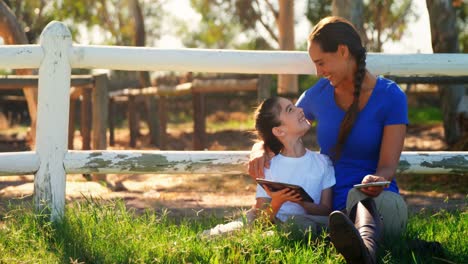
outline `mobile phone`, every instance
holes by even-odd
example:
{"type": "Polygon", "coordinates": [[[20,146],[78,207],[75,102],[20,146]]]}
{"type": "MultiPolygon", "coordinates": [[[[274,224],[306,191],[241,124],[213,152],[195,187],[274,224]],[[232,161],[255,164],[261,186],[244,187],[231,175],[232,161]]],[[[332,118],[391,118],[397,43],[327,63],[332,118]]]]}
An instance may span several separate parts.
{"type": "Polygon", "coordinates": [[[362,184],[357,184],[352,187],[356,188],[361,188],[377,186],[388,186],[390,183],[390,181],[381,181],[379,182],[373,182],[362,184]]]}

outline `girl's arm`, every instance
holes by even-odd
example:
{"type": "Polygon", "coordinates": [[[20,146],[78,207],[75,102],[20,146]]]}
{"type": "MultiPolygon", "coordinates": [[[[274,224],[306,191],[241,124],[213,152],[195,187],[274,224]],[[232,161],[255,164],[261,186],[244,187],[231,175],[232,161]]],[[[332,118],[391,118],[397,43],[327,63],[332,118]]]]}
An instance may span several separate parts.
{"type": "MultiPolygon", "coordinates": [[[[400,156],[403,149],[405,134],[406,136],[406,125],[403,124],[399,125],[385,125],[382,140],[380,154],[378,166],[375,174],[371,175],[368,175],[363,178],[362,183],[376,182],[381,181],[392,181],[399,164],[400,156]]],[[[360,189],[362,192],[372,197],[376,197],[383,191],[384,187],[369,187],[360,189]]]]}
{"type": "Polygon", "coordinates": [[[319,215],[328,215],[331,213],[332,209],[332,191],[331,187],[326,189],[322,190],[320,204],[317,204],[309,202],[299,202],[300,205],[305,209],[308,214],[319,215]]]}

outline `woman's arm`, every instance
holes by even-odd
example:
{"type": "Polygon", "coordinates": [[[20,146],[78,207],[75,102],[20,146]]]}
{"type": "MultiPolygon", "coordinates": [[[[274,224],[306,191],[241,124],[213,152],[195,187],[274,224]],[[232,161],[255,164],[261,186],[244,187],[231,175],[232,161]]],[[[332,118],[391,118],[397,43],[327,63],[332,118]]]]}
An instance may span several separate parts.
{"type": "Polygon", "coordinates": [[[322,190],[320,204],[317,204],[309,202],[299,202],[300,205],[305,209],[308,214],[319,215],[328,215],[331,213],[332,209],[332,191],[331,187],[326,189],[322,190]]]}
{"type": "MultiPolygon", "coordinates": [[[[376,182],[381,181],[392,181],[396,172],[399,162],[401,153],[403,149],[404,141],[406,133],[406,125],[402,124],[396,125],[388,125],[384,127],[379,160],[377,169],[375,175],[368,175],[363,178],[362,183],[376,182]]],[[[366,194],[373,197],[377,196],[382,192],[384,187],[369,187],[365,188],[362,188],[361,191],[366,194]]]]}
{"type": "Polygon", "coordinates": [[[254,179],[259,178],[263,178],[265,177],[264,172],[264,168],[269,168],[271,158],[275,155],[271,151],[265,150],[263,141],[261,141],[254,144],[251,150],[250,155],[248,166],[248,171],[250,176],[254,179]]]}

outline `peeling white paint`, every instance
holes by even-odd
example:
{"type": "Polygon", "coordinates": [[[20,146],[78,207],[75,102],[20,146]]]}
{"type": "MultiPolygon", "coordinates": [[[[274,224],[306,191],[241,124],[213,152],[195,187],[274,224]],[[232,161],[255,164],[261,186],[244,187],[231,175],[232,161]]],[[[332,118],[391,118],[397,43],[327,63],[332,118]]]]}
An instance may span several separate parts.
{"type": "Polygon", "coordinates": [[[180,174],[184,173],[205,174],[241,174],[246,172],[246,165],[249,155],[249,151],[130,151],[121,150],[117,151],[69,151],[66,155],[64,162],[66,172],[71,174],[88,173],[105,173],[126,174],[130,173],[134,174],[143,173],[168,174],[180,174]]]}
{"type": "Polygon", "coordinates": [[[457,152],[455,151],[447,152],[449,151],[431,151],[429,152],[403,152],[400,161],[398,172],[402,174],[447,174],[468,175],[468,152],[462,151],[457,152]]]}
{"type": "MultiPolygon", "coordinates": [[[[243,174],[247,173],[247,165],[249,158],[249,151],[134,151],[110,150],[108,151],[69,151],[66,155],[64,162],[66,172],[73,174],[98,173],[127,174],[151,173],[160,174],[228,174],[243,174]]],[[[401,156],[399,171],[402,174],[460,174],[468,172],[468,152],[403,152],[401,156]]]]}

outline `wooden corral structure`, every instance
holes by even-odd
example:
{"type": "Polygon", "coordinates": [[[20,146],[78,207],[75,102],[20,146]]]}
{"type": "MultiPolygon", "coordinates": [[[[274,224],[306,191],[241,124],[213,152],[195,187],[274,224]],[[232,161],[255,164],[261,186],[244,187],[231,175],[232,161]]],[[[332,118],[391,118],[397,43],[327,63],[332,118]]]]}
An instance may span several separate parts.
{"type": "Polygon", "coordinates": [[[193,150],[203,150],[206,145],[206,124],[205,95],[209,93],[257,92],[257,96],[259,101],[270,96],[268,77],[260,76],[259,78],[243,79],[237,79],[233,78],[225,79],[211,79],[205,80],[199,79],[195,79],[190,82],[183,83],[176,85],[159,85],[154,87],[126,89],[117,91],[110,92],[109,97],[109,128],[110,134],[109,143],[110,147],[114,145],[114,132],[115,104],[119,102],[127,102],[128,121],[130,134],[130,147],[135,147],[139,129],[136,114],[136,105],[146,96],[153,96],[158,98],[158,110],[159,128],[149,128],[152,129],[159,129],[158,133],[159,137],[159,148],[162,150],[166,149],[166,132],[168,116],[167,115],[167,102],[168,98],[186,95],[192,95],[193,119],[193,150]]]}
{"type": "MultiPolygon", "coordinates": [[[[315,74],[315,69],[306,52],[292,51],[251,51],[184,49],[166,49],[131,47],[73,45],[71,34],[65,25],[59,22],[51,22],[43,31],[39,45],[22,45],[0,46],[0,67],[17,69],[28,68],[39,68],[39,86],[37,136],[37,146],[35,151],[0,153],[0,175],[34,174],[34,200],[37,212],[50,212],[52,220],[58,220],[64,214],[66,178],[67,173],[169,173],[178,174],[183,173],[230,174],[247,173],[248,151],[129,151],[125,150],[103,151],[69,151],[68,146],[68,131],[71,73],[72,68],[90,68],[141,71],[168,70],[186,72],[218,72],[265,74],[315,74]]],[[[412,75],[430,76],[435,75],[460,76],[468,73],[468,54],[409,54],[403,55],[369,54],[367,62],[375,74],[412,75]]],[[[449,174],[468,175],[468,151],[454,152],[403,152],[398,169],[400,173],[449,174]]]]}
{"type": "MultiPolygon", "coordinates": [[[[106,135],[108,115],[108,82],[107,75],[103,74],[97,75],[72,75],[70,78],[70,102],[68,136],[68,149],[73,149],[73,143],[75,127],[75,113],[78,102],[81,101],[80,125],[80,130],[82,137],[82,150],[96,149],[105,150],[107,147],[107,140],[106,135]]],[[[25,87],[38,88],[38,75],[5,75],[0,78],[0,90],[17,90],[25,87]]]]}

